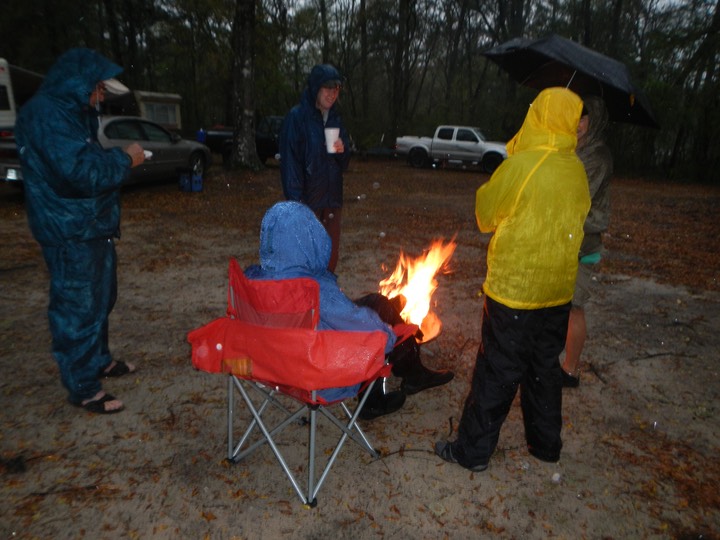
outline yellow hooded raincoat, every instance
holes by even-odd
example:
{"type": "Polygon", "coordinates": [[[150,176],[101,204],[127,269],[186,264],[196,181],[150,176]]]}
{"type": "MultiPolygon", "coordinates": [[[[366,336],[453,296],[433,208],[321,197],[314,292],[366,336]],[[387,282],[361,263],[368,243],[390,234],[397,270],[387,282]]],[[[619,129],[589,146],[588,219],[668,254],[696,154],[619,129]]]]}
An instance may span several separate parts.
{"type": "Polygon", "coordinates": [[[486,295],[509,307],[516,309],[538,309],[566,304],[572,299],[577,270],[579,249],[583,236],[583,224],[590,207],[589,189],[583,165],[575,154],[577,126],[582,109],[582,101],[575,93],[562,88],[551,88],[542,91],[531,105],[521,129],[507,145],[508,157],[485,185],[481,186],[476,193],[476,220],[481,231],[494,233],[489,245],[487,258],[488,272],[483,288],[486,295]]]}

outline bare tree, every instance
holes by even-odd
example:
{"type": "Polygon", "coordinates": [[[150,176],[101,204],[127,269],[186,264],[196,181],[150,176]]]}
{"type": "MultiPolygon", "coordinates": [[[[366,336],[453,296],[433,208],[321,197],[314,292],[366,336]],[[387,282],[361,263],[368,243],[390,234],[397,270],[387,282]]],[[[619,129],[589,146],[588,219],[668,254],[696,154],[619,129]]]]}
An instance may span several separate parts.
{"type": "Polygon", "coordinates": [[[414,9],[416,4],[415,0],[399,0],[397,27],[397,39],[395,44],[394,67],[391,91],[391,116],[393,121],[392,130],[403,129],[408,103],[409,73],[408,56],[408,48],[414,24],[413,20],[416,15],[414,9]]]}
{"type": "Polygon", "coordinates": [[[360,32],[360,52],[361,72],[362,114],[367,116],[369,108],[369,81],[368,58],[368,36],[367,23],[366,0],[360,0],[360,6],[358,15],[360,32]]]}
{"type": "Polygon", "coordinates": [[[117,12],[115,5],[115,0],[104,0],[105,14],[107,21],[107,30],[109,35],[112,54],[112,56],[117,62],[122,63],[123,56],[120,44],[120,38],[119,34],[120,30],[120,25],[117,12]]]}
{"type": "Polygon", "coordinates": [[[322,39],[322,62],[326,63],[330,62],[330,44],[328,16],[328,10],[326,0],[318,0],[318,7],[321,19],[322,39]]]}
{"type": "Polygon", "coordinates": [[[254,114],[255,110],[254,93],[254,41],[256,0],[236,0],[235,13],[233,24],[232,49],[234,54],[233,71],[233,115],[234,125],[233,148],[231,160],[231,167],[243,167],[255,170],[261,169],[262,165],[258,157],[255,141],[255,121],[254,114]]]}

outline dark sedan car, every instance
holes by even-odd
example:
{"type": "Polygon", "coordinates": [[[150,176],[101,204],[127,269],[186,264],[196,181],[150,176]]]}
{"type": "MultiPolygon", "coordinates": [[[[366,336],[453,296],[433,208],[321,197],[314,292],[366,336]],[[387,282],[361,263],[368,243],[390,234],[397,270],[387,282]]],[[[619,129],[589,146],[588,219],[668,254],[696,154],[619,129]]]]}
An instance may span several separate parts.
{"type": "Polygon", "coordinates": [[[195,141],[187,140],[155,123],[138,117],[121,116],[116,117],[102,117],[98,137],[100,143],[104,148],[117,147],[125,147],[134,142],[138,143],[153,155],[141,165],[131,169],[129,184],[147,180],[157,180],[177,178],[180,170],[192,169],[192,175],[203,176],[211,160],[210,150],[204,145],[195,141]]]}

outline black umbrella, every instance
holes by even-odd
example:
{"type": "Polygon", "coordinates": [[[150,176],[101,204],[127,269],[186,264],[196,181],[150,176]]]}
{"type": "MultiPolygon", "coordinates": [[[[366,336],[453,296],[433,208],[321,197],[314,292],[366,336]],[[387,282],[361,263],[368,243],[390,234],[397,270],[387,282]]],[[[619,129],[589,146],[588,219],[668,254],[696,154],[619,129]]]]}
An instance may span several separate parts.
{"type": "Polygon", "coordinates": [[[589,94],[603,96],[611,120],[656,128],[660,128],[653,116],[649,102],[643,92],[632,83],[626,66],[620,62],[568,39],[553,34],[547,37],[535,40],[516,38],[495,47],[482,54],[496,63],[520,84],[539,89],[555,86],[567,87],[582,96],[589,94]]]}

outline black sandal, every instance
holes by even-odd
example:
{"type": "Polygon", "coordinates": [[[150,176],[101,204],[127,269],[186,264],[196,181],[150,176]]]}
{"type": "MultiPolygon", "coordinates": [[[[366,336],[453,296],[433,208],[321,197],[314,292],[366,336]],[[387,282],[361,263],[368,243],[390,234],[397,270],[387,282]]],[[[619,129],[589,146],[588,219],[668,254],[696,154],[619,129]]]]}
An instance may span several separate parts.
{"type": "Polygon", "coordinates": [[[109,371],[105,371],[106,368],[100,371],[99,378],[111,378],[120,377],[127,374],[134,373],[136,369],[131,370],[129,366],[125,362],[121,361],[115,361],[115,363],[109,371]]]}
{"type": "Polygon", "coordinates": [[[106,402],[116,400],[116,398],[109,394],[105,394],[104,396],[98,399],[90,401],[84,404],[81,403],[77,405],[91,413],[98,414],[112,414],[117,413],[124,410],[124,405],[117,409],[107,410],[104,406],[106,402]]]}

